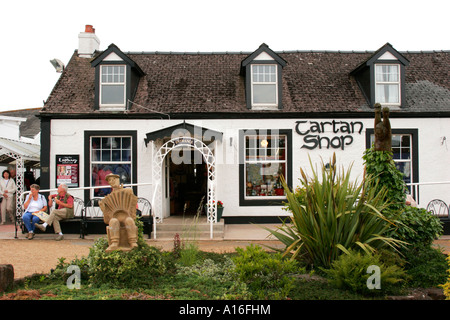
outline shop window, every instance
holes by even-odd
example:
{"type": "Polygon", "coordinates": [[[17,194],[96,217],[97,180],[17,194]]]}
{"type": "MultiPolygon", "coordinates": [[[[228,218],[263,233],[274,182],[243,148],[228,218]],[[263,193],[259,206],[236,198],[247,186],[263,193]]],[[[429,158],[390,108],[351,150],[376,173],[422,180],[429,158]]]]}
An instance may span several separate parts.
{"type": "Polygon", "coordinates": [[[120,176],[120,183],[125,184],[136,183],[136,137],[134,132],[123,132],[121,135],[118,131],[116,134],[96,132],[85,132],[85,139],[87,144],[86,149],[88,156],[86,156],[86,169],[85,178],[90,187],[100,187],[89,191],[84,195],[90,198],[97,197],[103,197],[111,192],[111,188],[101,188],[101,186],[108,186],[105,177],[109,174],[116,174],[120,176]]]}
{"type": "MultiPolygon", "coordinates": [[[[413,129],[392,129],[392,145],[393,159],[397,168],[403,175],[403,179],[411,193],[411,188],[410,184],[419,181],[418,176],[418,151],[417,130],[413,129]]],[[[375,138],[373,133],[373,129],[368,130],[369,138],[369,146],[372,146],[375,138]]]]}
{"type": "Polygon", "coordinates": [[[289,185],[291,178],[291,169],[292,153],[290,149],[291,136],[290,131],[284,130],[278,131],[248,130],[246,131],[241,131],[240,141],[241,145],[240,182],[240,200],[241,205],[262,205],[281,204],[285,199],[285,193],[281,181],[281,177],[284,177],[289,185]]]}

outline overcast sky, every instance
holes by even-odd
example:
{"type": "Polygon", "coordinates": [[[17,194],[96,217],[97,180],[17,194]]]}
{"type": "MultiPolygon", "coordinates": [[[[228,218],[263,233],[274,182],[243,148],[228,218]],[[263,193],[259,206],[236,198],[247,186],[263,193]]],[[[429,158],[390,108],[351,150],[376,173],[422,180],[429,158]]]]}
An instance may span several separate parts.
{"type": "Polygon", "coordinates": [[[86,24],[93,25],[100,40],[100,49],[104,50],[113,42],[123,51],[230,52],[252,52],[265,42],[273,51],[306,50],[362,50],[375,51],[389,41],[398,51],[450,50],[449,0],[406,1],[400,0],[310,0],[229,0],[225,1],[203,0],[129,0],[125,1],[75,0],[71,1],[57,0],[2,1],[0,21],[1,33],[0,60],[2,64],[0,82],[0,111],[42,107],[59,77],[48,60],[56,58],[67,64],[78,44],[78,34],[84,31],[86,24]]]}

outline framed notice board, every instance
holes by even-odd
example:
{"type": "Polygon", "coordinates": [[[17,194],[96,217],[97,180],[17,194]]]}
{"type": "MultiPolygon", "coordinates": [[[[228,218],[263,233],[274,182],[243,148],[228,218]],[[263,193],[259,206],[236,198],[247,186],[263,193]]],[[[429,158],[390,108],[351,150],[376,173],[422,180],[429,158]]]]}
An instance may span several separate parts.
{"type": "Polygon", "coordinates": [[[64,182],[68,187],[79,187],[79,155],[56,155],[56,186],[58,186],[64,182]]]}

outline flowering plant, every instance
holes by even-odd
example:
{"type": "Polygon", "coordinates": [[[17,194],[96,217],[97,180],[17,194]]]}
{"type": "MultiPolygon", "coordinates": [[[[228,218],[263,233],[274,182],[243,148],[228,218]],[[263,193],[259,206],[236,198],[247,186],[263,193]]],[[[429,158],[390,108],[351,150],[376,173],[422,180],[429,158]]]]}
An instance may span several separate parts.
{"type": "MultiPolygon", "coordinates": [[[[223,207],[223,202],[219,200],[218,202],[217,200],[217,207],[219,208],[223,207]]],[[[212,202],[215,203],[215,201],[212,202]]]]}

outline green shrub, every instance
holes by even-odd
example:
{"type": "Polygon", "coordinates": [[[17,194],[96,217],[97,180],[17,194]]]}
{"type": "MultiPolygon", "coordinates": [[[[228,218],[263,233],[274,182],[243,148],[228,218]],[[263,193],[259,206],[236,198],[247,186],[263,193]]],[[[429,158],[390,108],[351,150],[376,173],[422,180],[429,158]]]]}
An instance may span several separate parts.
{"type": "Polygon", "coordinates": [[[88,259],[84,258],[76,258],[69,263],[64,260],[67,258],[59,258],[58,264],[56,266],[52,271],[50,275],[50,279],[62,279],[65,283],[71,275],[70,273],[67,273],[69,266],[74,265],[78,266],[80,269],[80,275],[82,283],[89,281],[89,268],[88,259]]]}
{"type": "Polygon", "coordinates": [[[259,246],[251,244],[244,249],[240,248],[236,248],[237,255],[233,259],[235,266],[234,271],[239,281],[245,283],[253,298],[260,299],[285,299],[288,295],[293,286],[294,280],[290,275],[299,271],[298,263],[294,260],[283,259],[280,253],[268,253],[259,246]]]}
{"type": "Polygon", "coordinates": [[[365,166],[366,175],[374,177],[377,181],[378,191],[385,187],[388,191],[386,194],[386,199],[389,199],[390,204],[388,210],[395,212],[404,208],[406,197],[406,185],[403,179],[403,174],[397,169],[393,160],[392,152],[382,151],[375,151],[373,147],[364,152],[363,158],[365,166]]]}
{"type": "Polygon", "coordinates": [[[450,300],[450,256],[448,256],[446,260],[447,260],[448,266],[449,267],[447,271],[447,280],[442,286],[444,294],[446,298],[446,300],[450,300]]]}
{"type": "Polygon", "coordinates": [[[166,270],[166,266],[163,255],[159,249],[149,246],[143,242],[139,242],[137,248],[127,252],[120,251],[104,252],[108,245],[106,238],[100,238],[93,245],[88,256],[89,265],[90,281],[94,286],[109,285],[118,288],[140,288],[150,285],[154,277],[163,274],[166,270]]]}
{"type": "Polygon", "coordinates": [[[353,292],[368,295],[377,295],[397,292],[401,289],[400,285],[406,280],[407,276],[403,269],[395,265],[388,265],[382,262],[380,255],[374,253],[374,255],[352,250],[347,254],[342,255],[331,264],[331,269],[322,269],[330,279],[330,283],[340,289],[349,290],[353,292]],[[368,286],[376,283],[373,279],[374,271],[368,267],[373,266],[379,267],[379,281],[379,288],[368,286]]]}
{"type": "Polygon", "coordinates": [[[381,212],[389,206],[386,200],[386,188],[378,188],[373,179],[367,178],[360,183],[350,181],[351,166],[347,171],[343,169],[337,170],[335,154],[328,170],[322,162],[321,171],[315,170],[311,162],[312,177],[308,178],[301,168],[301,187],[295,195],[291,192],[282,178],[282,180],[287,196],[289,210],[292,212],[291,223],[285,224],[277,230],[266,229],[286,245],[283,255],[290,255],[294,258],[299,257],[316,266],[328,267],[339,255],[351,249],[357,249],[369,252],[388,246],[398,246],[400,241],[388,237],[387,233],[390,229],[391,223],[381,212]]]}
{"type": "Polygon", "coordinates": [[[440,249],[434,248],[429,245],[416,245],[405,253],[405,258],[407,262],[405,265],[405,270],[411,278],[409,281],[409,286],[414,287],[423,287],[421,288],[437,287],[445,283],[446,279],[447,266],[446,256],[440,249]]]}
{"type": "Polygon", "coordinates": [[[397,217],[397,223],[392,236],[406,242],[411,246],[408,247],[414,247],[418,245],[424,245],[429,246],[443,234],[443,226],[439,218],[435,216],[423,209],[407,206],[403,213],[397,217]]]}

